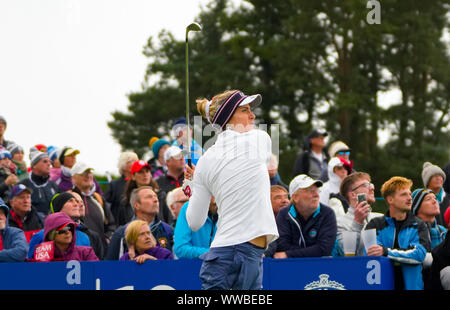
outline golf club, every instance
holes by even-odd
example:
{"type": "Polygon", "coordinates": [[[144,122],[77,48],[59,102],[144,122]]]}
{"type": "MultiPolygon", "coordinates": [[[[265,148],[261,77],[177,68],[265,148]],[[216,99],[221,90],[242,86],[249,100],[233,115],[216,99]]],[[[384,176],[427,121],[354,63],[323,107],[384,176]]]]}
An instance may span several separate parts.
{"type": "Polygon", "coordinates": [[[188,58],[189,54],[188,41],[188,35],[190,31],[201,31],[202,29],[201,25],[197,23],[193,22],[186,27],[186,52],[185,50],[186,56],[186,110],[187,132],[187,153],[188,165],[191,166],[191,150],[190,143],[191,145],[190,131],[189,108],[189,62],[188,58]]]}

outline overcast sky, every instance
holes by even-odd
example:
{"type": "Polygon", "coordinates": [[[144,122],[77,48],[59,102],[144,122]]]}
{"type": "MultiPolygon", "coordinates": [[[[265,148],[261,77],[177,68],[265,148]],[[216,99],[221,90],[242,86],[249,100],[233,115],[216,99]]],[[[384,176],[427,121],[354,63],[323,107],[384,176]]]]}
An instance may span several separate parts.
{"type": "Polygon", "coordinates": [[[150,35],[155,37],[163,29],[169,29],[179,40],[184,38],[186,26],[195,20],[200,11],[200,6],[210,2],[203,0],[15,0],[0,2],[0,113],[7,121],[6,139],[14,141],[23,147],[28,162],[29,148],[36,144],[54,145],[60,147],[67,145],[78,148],[82,153],[76,158],[93,166],[98,174],[107,171],[118,175],[117,161],[121,148],[113,139],[106,123],[112,119],[111,112],[115,110],[125,111],[128,104],[126,94],[141,90],[141,83],[144,78],[147,60],[141,53],[150,35]]]}

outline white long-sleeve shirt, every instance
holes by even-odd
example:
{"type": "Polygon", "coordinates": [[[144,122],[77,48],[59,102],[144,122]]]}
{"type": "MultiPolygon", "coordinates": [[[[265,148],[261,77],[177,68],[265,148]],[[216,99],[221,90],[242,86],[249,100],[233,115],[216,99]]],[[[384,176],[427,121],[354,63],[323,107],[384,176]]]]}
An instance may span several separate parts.
{"type": "Polygon", "coordinates": [[[241,134],[232,130],[226,130],[218,135],[216,143],[206,151],[199,160],[194,172],[192,194],[186,214],[187,222],[193,231],[199,230],[206,220],[211,196],[214,196],[218,209],[218,216],[217,231],[211,247],[229,246],[249,241],[257,237],[266,236],[268,244],[278,238],[278,232],[271,205],[270,194],[270,182],[267,167],[271,153],[271,139],[266,132],[255,129],[241,134]]]}

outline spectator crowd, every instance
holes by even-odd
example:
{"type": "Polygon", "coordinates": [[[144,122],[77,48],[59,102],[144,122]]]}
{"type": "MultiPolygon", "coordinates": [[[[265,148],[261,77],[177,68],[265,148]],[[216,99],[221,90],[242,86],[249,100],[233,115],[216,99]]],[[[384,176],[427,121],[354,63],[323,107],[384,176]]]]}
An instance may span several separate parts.
{"type": "MultiPolygon", "coordinates": [[[[186,119],[180,118],[174,122],[173,142],[153,136],[149,142],[154,157],[146,161],[130,150],[117,155],[120,177],[109,182],[105,193],[94,176],[94,166],[76,160],[81,151],[71,146],[60,147],[37,144],[29,150],[29,167],[24,159],[25,153],[21,145],[5,139],[7,124],[5,117],[0,116],[0,262],[24,262],[122,260],[133,260],[140,265],[148,260],[198,258],[208,251],[216,233],[220,210],[212,197],[206,222],[198,231],[191,231],[186,218],[186,211],[189,207],[189,198],[182,188],[187,173],[185,148],[187,132],[186,119]]],[[[375,187],[368,172],[357,171],[350,157],[351,149],[344,141],[334,141],[327,148],[325,142],[326,132],[315,128],[306,138],[303,148],[293,164],[293,178],[285,184],[278,173],[279,158],[273,154],[267,166],[271,187],[271,204],[280,237],[266,247],[264,255],[275,259],[301,257],[345,256],[346,235],[350,231],[356,238],[353,256],[385,256],[393,261],[395,289],[450,289],[450,242],[447,231],[450,220],[450,163],[442,168],[430,162],[423,163],[423,169],[419,172],[424,183],[413,187],[412,180],[396,175],[385,181],[380,190],[388,211],[384,214],[371,211],[375,201],[375,187]],[[375,229],[377,243],[367,246],[364,242],[363,233],[375,229]]],[[[191,146],[193,162],[192,170],[204,150],[193,138],[191,146]]]]}

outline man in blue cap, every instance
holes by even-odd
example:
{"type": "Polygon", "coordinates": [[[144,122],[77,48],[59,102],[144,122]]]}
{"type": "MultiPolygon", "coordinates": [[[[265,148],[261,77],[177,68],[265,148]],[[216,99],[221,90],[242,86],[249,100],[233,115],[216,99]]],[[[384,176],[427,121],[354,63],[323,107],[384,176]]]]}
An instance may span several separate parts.
{"type": "Polygon", "coordinates": [[[308,135],[305,139],[302,152],[298,155],[295,161],[293,169],[293,175],[294,177],[300,174],[305,174],[316,180],[319,179],[324,182],[326,177],[328,159],[327,154],[323,151],[325,146],[324,138],[329,134],[323,130],[317,129],[313,129],[308,135]]]}
{"type": "Polygon", "coordinates": [[[24,232],[27,242],[30,242],[32,236],[44,227],[44,221],[45,217],[44,214],[37,212],[35,208],[32,205],[31,197],[33,190],[23,184],[15,184],[12,188],[9,200],[9,204],[11,208],[8,223],[10,227],[15,227],[20,229],[24,232]]]}
{"type": "Polygon", "coordinates": [[[23,233],[20,229],[8,226],[7,217],[8,217],[9,209],[2,199],[0,199],[0,262],[21,262],[25,261],[28,247],[25,237],[23,233]]]}
{"type": "MultiPolygon", "coordinates": [[[[175,121],[172,130],[173,135],[175,139],[172,144],[174,146],[178,146],[184,151],[187,144],[187,122],[185,117],[181,117],[175,121]]],[[[192,128],[191,127],[189,135],[191,138],[191,160],[192,164],[196,165],[201,155],[203,154],[204,150],[193,138],[192,128]]],[[[186,164],[188,163],[187,159],[188,157],[186,152],[184,155],[186,164]]]]}

